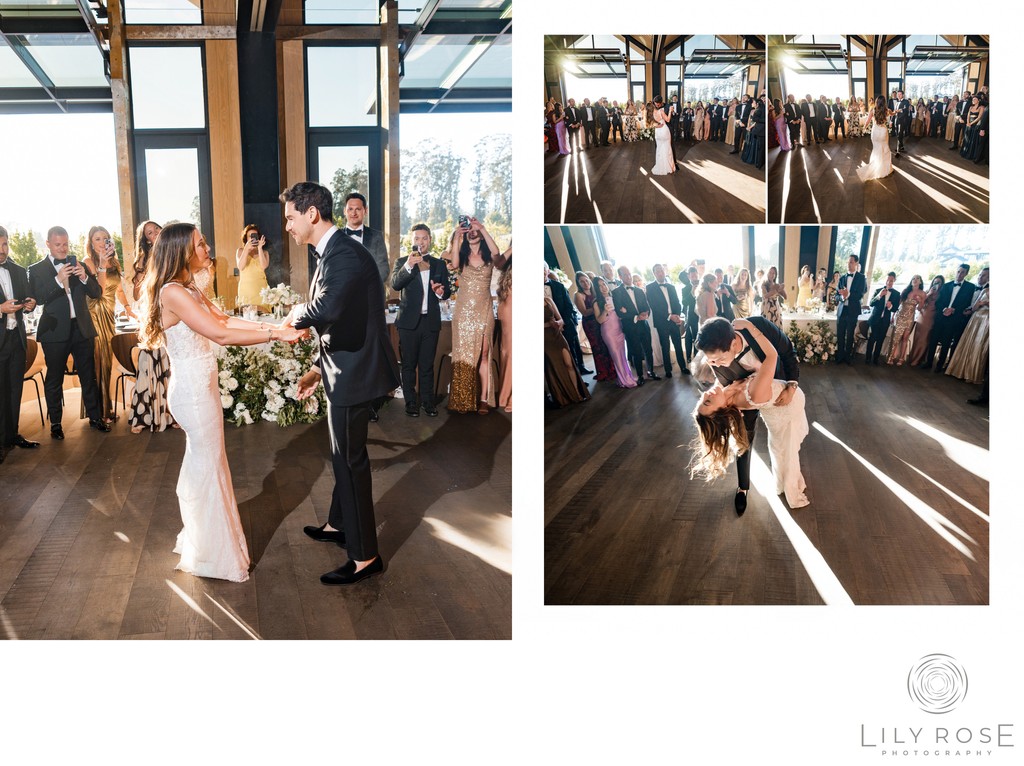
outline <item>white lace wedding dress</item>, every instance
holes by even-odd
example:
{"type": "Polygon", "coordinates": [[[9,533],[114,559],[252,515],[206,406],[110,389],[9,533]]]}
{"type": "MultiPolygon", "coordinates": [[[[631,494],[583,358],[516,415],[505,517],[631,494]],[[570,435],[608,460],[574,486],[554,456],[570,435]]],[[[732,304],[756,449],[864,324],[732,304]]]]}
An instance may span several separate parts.
{"type": "Polygon", "coordinates": [[[767,426],[769,451],[778,494],[785,493],[786,501],[791,509],[807,506],[809,502],[805,494],[806,485],[800,469],[799,454],[801,444],[809,431],[805,410],[805,398],[802,390],[798,387],[791,402],[784,406],[775,406],[774,402],[786,386],[785,381],[773,380],[771,398],[765,403],[754,402],[749,391],[751,376],[744,390],[747,401],[751,407],[759,409],[761,418],[767,426]]]}
{"type": "Polygon", "coordinates": [[[211,341],[196,333],[182,321],[164,330],[171,371],[168,393],[169,410],[186,434],[186,448],[177,486],[177,492],[183,525],[174,550],[182,556],[176,569],[200,576],[242,582],[247,580],[250,561],[234,495],[224,442],[224,419],[219,390],[216,354],[211,341]]]}
{"type": "Polygon", "coordinates": [[[665,175],[675,172],[675,163],[671,143],[671,133],[667,124],[662,123],[655,130],[656,154],[656,163],[654,167],[651,171],[653,175],[665,175]]]}
{"type": "Polygon", "coordinates": [[[858,176],[862,182],[886,177],[893,172],[891,152],[889,146],[889,137],[887,127],[879,124],[872,119],[871,137],[872,149],[868,164],[857,169],[858,176]]]}

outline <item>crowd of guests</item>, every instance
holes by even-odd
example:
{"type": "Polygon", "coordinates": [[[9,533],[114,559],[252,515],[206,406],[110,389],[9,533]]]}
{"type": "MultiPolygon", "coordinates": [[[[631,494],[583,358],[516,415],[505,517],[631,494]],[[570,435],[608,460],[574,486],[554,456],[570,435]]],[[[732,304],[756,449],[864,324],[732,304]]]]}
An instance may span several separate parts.
{"type": "Polygon", "coordinates": [[[751,154],[750,164],[763,167],[763,151],[759,153],[760,165],[752,144],[750,152],[744,153],[747,137],[759,133],[763,146],[765,118],[762,101],[745,94],[739,97],[714,98],[706,104],[702,101],[680,103],[675,94],[665,103],[659,95],[645,103],[628,100],[622,103],[602,97],[592,101],[586,97],[578,105],[575,99],[569,98],[564,106],[552,97],[545,104],[546,150],[563,155],[611,144],[616,141],[631,142],[640,140],[642,131],[656,126],[654,111],[663,109],[671,132],[672,139],[689,142],[720,142],[733,147],[729,154],[751,154]]]}
{"type": "MultiPolygon", "coordinates": [[[[936,138],[950,142],[950,150],[959,151],[962,156],[977,164],[988,164],[988,127],[989,93],[988,86],[982,86],[977,95],[966,90],[962,95],[921,97],[914,101],[905,97],[903,91],[893,90],[886,102],[889,132],[898,139],[901,148],[905,137],[936,138]]],[[[863,97],[820,96],[815,99],[810,93],[799,99],[795,94],[789,94],[784,102],[778,98],[772,99],[768,120],[774,127],[773,145],[777,143],[783,151],[851,137],[870,136],[873,105],[865,102],[863,97]]]]}
{"type": "MultiPolygon", "coordinates": [[[[136,229],[134,259],[127,271],[120,263],[110,231],[99,225],[89,229],[81,260],[70,254],[69,234],[63,227],[54,226],[46,234],[47,256],[25,269],[9,257],[8,231],[0,226],[0,463],[15,446],[28,449],[40,446],[19,434],[20,409],[31,330],[25,316],[42,307],[34,337],[46,362],[44,385],[51,439],[63,440],[63,390],[66,373],[77,374],[81,387],[81,414],[97,432],[109,432],[117,418],[111,384],[117,376],[114,342],[120,314],[123,330],[143,316],[143,284],[162,225],[146,220],[136,229]]],[[[496,405],[512,412],[511,341],[511,246],[502,253],[484,225],[470,216],[456,228],[440,258],[431,255],[431,232],[425,224],[417,224],[409,234],[415,248],[390,269],[381,234],[362,225],[362,215],[348,216],[348,206],[366,207],[363,195],[353,194],[346,202],[346,234],[362,242],[379,237],[384,261],[382,281],[400,295],[397,323],[406,415],[438,415],[434,398],[434,364],[441,321],[439,303],[451,294],[449,268],[458,275],[459,292],[452,318],[452,382],[449,409],[454,412],[487,412],[496,405]],[[496,320],[491,289],[493,270],[499,270],[497,318],[502,320],[500,381],[496,379],[492,349],[496,320]]],[[[133,349],[135,382],[126,416],[132,433],[178,427],[166,401],[171,369],[165,346],[133,349]]],[[[270,257],[265,238],[254,224],[244,227],[235,261],[240,274],[237,306],[260,305],[270,257]]],[[[214,266],[189,264],[196,286],[210,298],[214,298],[214,266]]],[[[124,358],[121,365],[130,371],[132,362],[124,358]]],[[[377,419],[381,401],[371,415],[377,419]]]]}

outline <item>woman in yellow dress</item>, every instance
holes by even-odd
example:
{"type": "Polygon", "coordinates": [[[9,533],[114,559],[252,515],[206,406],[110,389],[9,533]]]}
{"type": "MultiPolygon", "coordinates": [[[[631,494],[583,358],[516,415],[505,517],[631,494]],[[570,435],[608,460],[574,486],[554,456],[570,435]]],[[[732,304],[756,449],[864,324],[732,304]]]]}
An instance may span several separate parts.
{"type": "MultiPolygon", "coordinates": [[[[111,342],[115,332],[115,304],[119,301],[123,307],[129,304],[122,288],[122,274],[110,233],[103,227],[95,226],[90,229],[85,246],[86,255],[82,263],[88,271],[96,276],[103,292],[99,299],[87,299],[88,309],[97,333],[95,340],[95,368],[104,421],[109,423],[115,420],[111,390],[112,349],[111,342]]],[[[83,401],[81,417],[86,417],[83,401]]]]}
{"type": "Polygon", "coordinates": [[[801,267],[800,275],[798,279],[798,293],[796,305],[799,309],[806,307],[807,303],[813,296],[814,279],[811,273],[810,267],[807,264],[801,267]]]}
{"type": "Polygon", "coordinates": [[[262,302],[260,295],[262,289],[268,287],[265,271],[269,267],[270,254],[265,248],[265,238],[254,223],[243,228],[241,239],[242,245],[236,252],[236,266],[240,276],[238,285],[237,302],[238,306],[259,306],[262,302]]]}

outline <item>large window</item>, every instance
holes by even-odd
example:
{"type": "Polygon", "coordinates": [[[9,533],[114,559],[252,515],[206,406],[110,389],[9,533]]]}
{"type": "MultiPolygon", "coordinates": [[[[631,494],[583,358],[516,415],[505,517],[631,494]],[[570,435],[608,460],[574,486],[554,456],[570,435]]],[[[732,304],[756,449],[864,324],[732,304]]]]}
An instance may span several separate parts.
{"type": "Polygon", "coordinates": [[[875,287],[880,285],[889,271],[897,272],[896,287],[905,287],[915,273],[921,276],[927,286],[935,275],[942,274],[948,280],[954,277],[956,270],[961,263],[970,264],[969,278],[973,278],[990,261],[989,240],[989,227],[974,225],[945,225],[941,226],[879,226],[872,271],[868,281],[875,287]]]}
{"type": "Polygon", "coordinates": [[[123,0],[125,19],[126,24],[171,25],[202,24],[202,0],[123,0]]]}
{"type": "Polygon", "coordinates": [[[131,72],[133,120],[135,129],[201,129],[206,127],[206,112],[202,49],[195,45],[174,47],[158,46],[131,47],[129,53],[131,72]]]}
{"type": "Polygon", "coordinates": [[[378,126],[378,94],[379,84],[377,48],[365,46],[311,45],[306,48],[307,59],[306,64],[308,91],[308,118],[310,127],[378,126]]]}

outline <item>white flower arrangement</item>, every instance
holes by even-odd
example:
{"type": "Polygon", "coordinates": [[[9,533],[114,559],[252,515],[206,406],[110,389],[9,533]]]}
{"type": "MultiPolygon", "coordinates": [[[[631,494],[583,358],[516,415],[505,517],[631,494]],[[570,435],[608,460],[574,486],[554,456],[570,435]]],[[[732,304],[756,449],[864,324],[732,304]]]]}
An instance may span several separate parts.
{"type": "Polygon", "coordinates": [[[800,330],[795,321],[791,322],[790,328],[787,334],[793,343],[798,357],[802,362],[813,365],[822,364],[835,356],[837,349],[837,338],[827,321],[820,320],[811,324],[807,330],[800,330]]]}
{"type": "Polygon", "coordinates": [[[318,387],[312,397],[302,401],[297,400],[298,381],[309,368],[316,349],[316,341],[309,340],[291,344],[276,342],[266,348],[246,347],[222,347],[218,357],[218,381],[225,418],[237,425],[250,424],[259,418],[285,426],[295,423],[311,423],[320,420],[327,408],[323,387],[318,387]]]}
{"type": "Polygon", "coordinates": [[[260,299],[262,304],[270,307],[281,306],[291,306],[301,302],[301,295],[294,291],[290,286],[280,282],[276,287],[266,287],[261,289],[260,294],[260,299]]]}

